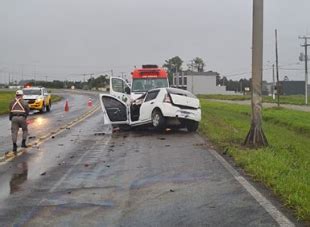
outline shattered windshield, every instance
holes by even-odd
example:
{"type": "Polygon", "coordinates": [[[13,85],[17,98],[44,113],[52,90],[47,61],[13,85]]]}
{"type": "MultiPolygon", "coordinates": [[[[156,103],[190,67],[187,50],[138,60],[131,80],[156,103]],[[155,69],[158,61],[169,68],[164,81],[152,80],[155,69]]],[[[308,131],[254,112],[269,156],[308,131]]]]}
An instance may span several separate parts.
{"type": "Polygon", "coordinates": [[[149,78],[145,79],[133,79],[132,84],[132,91],[135,92],[145,92],[151,89],[158,88],[168,87],[168,83],[167,79],[159,78],[161,79],[155,78],[149,78]]]}

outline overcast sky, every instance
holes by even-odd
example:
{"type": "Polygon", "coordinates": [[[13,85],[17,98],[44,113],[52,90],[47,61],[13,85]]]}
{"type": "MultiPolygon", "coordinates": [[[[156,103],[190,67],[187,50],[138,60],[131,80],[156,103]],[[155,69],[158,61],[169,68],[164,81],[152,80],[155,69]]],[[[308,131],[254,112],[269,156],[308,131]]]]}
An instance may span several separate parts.
{"type": "MultiPolygon", "coordinates": [[[[0,0],[0,82],[7,82],[10,75],[19,80],[23,74],[24,79],[34,78],[51,80],[56,79],[83,80],[82,74],[94,73],[96,75],[112,70],[116,76],[122,72],[129,74],[133,67],[148,63],[163,64],[165,60],[177,55],[184,60],[184,67],[192,59],[197,56],[203,58],[206,63],[206,70],[218,71],[222,76],[226,76],[230,79],[250,78],[251,66],[252,0],[0,0]]],[[[303,64],[297,64],[299,53],[303,51],[298,35],[310,35],[310,0],[265,0],[264,55],[264,79],[271,81],[271,64],[275,62],[274,45],[274,29],[278,28],[279,43],[280,79],[287,75],[290,80],[304,80],[303,64]]]]}

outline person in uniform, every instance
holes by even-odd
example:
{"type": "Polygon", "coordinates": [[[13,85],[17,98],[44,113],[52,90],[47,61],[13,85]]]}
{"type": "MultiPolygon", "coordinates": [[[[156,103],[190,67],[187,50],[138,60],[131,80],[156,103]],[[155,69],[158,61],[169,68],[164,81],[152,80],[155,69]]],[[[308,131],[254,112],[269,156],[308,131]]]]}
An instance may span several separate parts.
{"type": "Polygon", "coordinates": [[[23,91],[21,90],[17,90],[15,99],[9,104],[10,113],[9,117],[11,122],[11,130],[13,146],[13,151],[16,156],[17,152],[17,137],[19,129],[20,128],[22,128],[23,134],[21,147],[27,148],[26,141],[28,133],[27,123],[26,120],[29,113],[29,109],[28,105],[23,99],[23,91]]]}

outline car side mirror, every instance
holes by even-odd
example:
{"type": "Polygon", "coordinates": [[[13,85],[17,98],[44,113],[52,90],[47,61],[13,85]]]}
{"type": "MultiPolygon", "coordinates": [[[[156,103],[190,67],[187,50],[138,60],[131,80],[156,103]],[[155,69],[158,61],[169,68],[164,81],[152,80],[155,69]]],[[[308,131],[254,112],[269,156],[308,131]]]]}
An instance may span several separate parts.
{"type": "Polygon", "coordinates": [[[130,94],[131,92],[130,88],[129,87],[125,87],[125,92],[126,94],[130,94]]]}

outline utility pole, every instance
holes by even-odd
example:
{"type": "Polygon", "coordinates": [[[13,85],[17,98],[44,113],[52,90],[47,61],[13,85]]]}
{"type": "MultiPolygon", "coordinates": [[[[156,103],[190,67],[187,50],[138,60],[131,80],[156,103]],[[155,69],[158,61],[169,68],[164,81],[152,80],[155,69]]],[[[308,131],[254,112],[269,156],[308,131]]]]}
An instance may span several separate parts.
{"type": "Polygon", "coordinates": [[[275,88],[274,90],[275,86],[275,66],[273,63],[272,68],[272,72],[273,80],[272,95],[274,101],[275,99],[275,88]]]}
{"type": "Polygon", "coordinates": [[[176,81],[177,88],[179,88],[179,84],[180,86],[179,81],[179,75],[177,67],[177,65],[175,65],[176,81]]]}
{"type": "Polygon", "coordinates": [[[24,78],[24,65],[21,65],[21,79],[23,82],[24,78]]]}
{"type": "Polygon", "coordinates": [[[276,71],[277,83],[276,87],[277,85],[277,98],[278,108],[280,105],[280,90],[279,77],[279,73],[278,58],[278,49],[277,34],[277,29],[275,29],[275,46],[276,50],[275,48],[276,54],[276,71]]]}
{"type": "Polygon", "coordinates": [[[259,147],[269,145],[263,131],[262,126],[262,119],[261,115],[262,107],[262,90],[263,58],[263,20],[264,0],[253,0],[253,10],[252,45],[252,95],[251,104],[252,108],[251,121],[251,127],[249,131],[245,140],[244,144],[251,147],[259,147]]]}
{"type": "Polygon", "coordinates": [[[307,49],[309,45],[310,47],[310,44],[308,44],[308,39],[310,39],[310,37],[304,36],[303,37],[299,37],[299,39],[304,39],[304,45],[300,45],[305,48],[305,60],[304,58],[305,64],[305,105],[309,104],[308,103],[308,56],[307,49]]]}
{"type": "Polygon", "coordinates": [[[126,74],[125,73],[127,72],[120,72],[121,73],[121,77],[122,79],[126,79],[125,76],[126,78],[126,74]]]}

